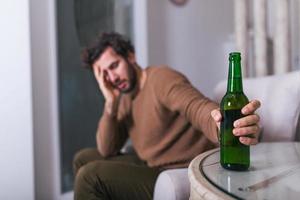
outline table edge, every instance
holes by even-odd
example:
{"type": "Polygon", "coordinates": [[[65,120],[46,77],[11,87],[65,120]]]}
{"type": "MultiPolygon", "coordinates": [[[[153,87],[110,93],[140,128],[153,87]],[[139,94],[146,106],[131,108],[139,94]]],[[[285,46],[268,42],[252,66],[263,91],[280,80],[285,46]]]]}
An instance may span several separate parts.
{"type": "Polygon", "coordinates": [[[188,170],[188,176],[190,181],[191,187],[191,195],[193,188],[195,192],[196,192],[202,197],[205,199],[218,200],[218,199],[227,200],[234,200],[235,198],[231,196],[219,189],[205,178],[205,175],[199,170],[199,166],[202,160],[209,156],[210,155],[220,150],[221,149],[217,148],[205,152],[199,155],[193,159],[189,165],[188,170]],[[197,186],[199,187],[194,187],[197,186]]]}

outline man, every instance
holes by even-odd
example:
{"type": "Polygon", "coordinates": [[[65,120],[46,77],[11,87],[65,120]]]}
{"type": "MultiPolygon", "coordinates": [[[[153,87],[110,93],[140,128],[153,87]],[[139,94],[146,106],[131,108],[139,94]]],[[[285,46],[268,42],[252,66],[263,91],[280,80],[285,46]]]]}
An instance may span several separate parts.
{"type": "MultiPolygon", "coordinates": [[[[93,71],[105,100],[105,104],[103,114],[100,120],[96,136],[97,149],[87,149],[80,152],[74,158],[74,170],[76,175],[75,186],[75,199],[152,199],[154,184],[159,173],[165,169],[172,168],[187,167],[190,161],[199,154],[216,146],[218,141],[217,136],[220,123],[222,117],[216,103],[208,99],[195,89],[183,75],[165,66],[149,67],[142,69],[137,65],[133,47],[130,42],[117,33],[104,33],[92,47],[86,49],[83,54],[83,60],[93,71]],[[119,151],[129,136],[137,155],[121,155],[119,151]]],[[[259,131],[259,118],[254,112],[261,104],[254,99],[241,110],[245,117],[235,121],[234,135],[239,136],[240,141],[247,145],[256,144],[259,131]],[[245,137],[251,133],[254,137],[245,137]]]]}

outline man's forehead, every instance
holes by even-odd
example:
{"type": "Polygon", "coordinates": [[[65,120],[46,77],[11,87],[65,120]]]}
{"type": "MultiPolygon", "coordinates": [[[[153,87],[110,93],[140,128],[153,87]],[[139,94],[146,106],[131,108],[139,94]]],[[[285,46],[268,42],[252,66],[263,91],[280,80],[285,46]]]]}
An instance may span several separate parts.
{"type": "Polygon", "coordinates": [[[113,49],[114,48],[108,47],[107,47],[99,58],[96,62],[95,64],[99,65],[103,70],[104,67],[104,69],[110,66],[113,62],[117,60],[119,56],[118,55],[113,49]]]}

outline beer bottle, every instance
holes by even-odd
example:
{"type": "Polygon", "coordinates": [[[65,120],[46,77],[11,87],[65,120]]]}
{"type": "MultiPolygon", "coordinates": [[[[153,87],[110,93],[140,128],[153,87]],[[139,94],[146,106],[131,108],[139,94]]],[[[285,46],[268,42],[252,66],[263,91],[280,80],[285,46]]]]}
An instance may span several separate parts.
{"type": "Polygon", "coordinates": [[[222,119],[220,129],[220,162],[222,166],[227,169],[232,170],[243,171],[248,169],[250,164],[250,150],[248,145],[241,144],[238,137],[233,135],[232,131],[234,121],[242,117],[241,110],[248,102],[248,99],[243,92],[242,80],[241,63],[241,54],[238,52],[233,52],[229,54],[229,69],[227,87],[227,91],[222,99],[220,107],[222,116],[222,119]]]}

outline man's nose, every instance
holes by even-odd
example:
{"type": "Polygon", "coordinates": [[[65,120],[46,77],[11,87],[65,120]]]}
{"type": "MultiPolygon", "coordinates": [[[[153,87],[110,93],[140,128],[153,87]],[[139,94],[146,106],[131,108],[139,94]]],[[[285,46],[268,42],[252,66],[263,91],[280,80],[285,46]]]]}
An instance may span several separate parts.
{"type": "Polygon", "coordinates": [[[110,74],[109,72],[109,77],[112,83],[116,83],[117,82],[119,78],[118,75],[112,72],[110,74]]]}

